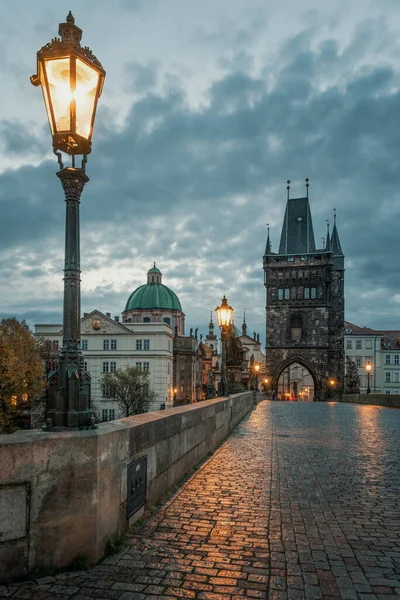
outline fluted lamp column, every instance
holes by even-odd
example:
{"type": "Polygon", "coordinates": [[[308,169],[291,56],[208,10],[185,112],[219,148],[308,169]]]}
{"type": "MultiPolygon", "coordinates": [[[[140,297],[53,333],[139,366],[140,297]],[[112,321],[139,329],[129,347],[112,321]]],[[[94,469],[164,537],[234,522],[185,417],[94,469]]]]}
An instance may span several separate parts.
{"type": "Polygon", "coordinates": [[[220,305],[214,310],[217,314],[218,323],[221,331],[221,376],[219,386],[219,395],[225,397],[228,392],[228,388],[226,372],[226,340],[228,329],[231,323],[231,319],[233,312],[232,307],[228,305],[226,297],[224,296],[220,305]]]}
{"type": "Polygon", "coordinates": [[[80,428],[94,425],[90,394],[91,383],[89,374],[85,372],[83,357],[80,347],[80,232],[79,207],[81,194],[85,185],[89,180],[85,172],[87,156],[91,151],[92,136],[97,105],[103,87],[105,72],[101,64],[88,47],[81,47],[82,30],[76,24],[70,11],[65,22],[59,24],[59,38],[54,38],[37,52],[37,73],[31,77],[32,85],[41,86],[53,141],[53,151],[57,155],[60,169],[57,173],[64,191],[66,208],[63,323],[63,342],[59,357],[58,370],[49,375],[49,402],[46,418],[47,428],[80,428]],[[64,167],[62,152],[71,157],[72,166],[64,167]],[[76,167],[75,160],[80,154],[82,158],[81,167],[76,167]]]}

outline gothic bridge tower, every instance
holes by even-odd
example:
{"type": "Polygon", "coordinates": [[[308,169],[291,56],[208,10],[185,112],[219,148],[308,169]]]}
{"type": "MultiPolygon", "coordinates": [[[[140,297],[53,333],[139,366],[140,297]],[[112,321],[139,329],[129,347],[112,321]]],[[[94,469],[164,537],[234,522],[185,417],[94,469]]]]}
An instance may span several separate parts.
{"type": "Polygon", "coordinates": [[[307,197],[289,198],[289,180],[286,208],[278,253],[272,252],[269,231],[263,260],[264,282],[266,289],[266,334],[267,370],[276,393],[279,377],[287,368],[296,363],[308,370],[314,382],[314,400],[324,400],[330,385],[339,393],[344,383],[344,256],[340,245],[335,213],[332,234],[328,224],[324,248],[316,248],[308,195],[308,178],[306,182],[307,197]]]}

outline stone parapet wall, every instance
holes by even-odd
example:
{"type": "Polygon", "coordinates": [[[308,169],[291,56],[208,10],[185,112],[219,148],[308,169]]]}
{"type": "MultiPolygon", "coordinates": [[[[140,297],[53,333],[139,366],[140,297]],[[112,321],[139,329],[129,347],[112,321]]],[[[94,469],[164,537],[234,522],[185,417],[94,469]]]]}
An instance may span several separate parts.
{"type": "Polygon", "coordinates": [[[35,569],[68,567],[79,554],[94,562],[102,557],[109,538],[122,535],[134,521],[141,517],[145,507],[153,507],[171,487],[211,452],[252,409],[256,397],[251,391],[226,398],[205,401],[197,404],[140,415],[102,424],[95,430],[84,431],[46,432],[39,430],[22,431],[0,437],[0,580],[5,581],[23,576],[35,569]],[[128,464],[147,456],[147,488],[146,505],[134,514],[129,521],[126,516],[128,464]]]}
{"type": "Polygon", "coordinates": [[[342,396],[342,402],[354,403],[359,404],[374,405],[397,408],[400,408],[400,395],[371,394],[348,394],[342,396]]]}

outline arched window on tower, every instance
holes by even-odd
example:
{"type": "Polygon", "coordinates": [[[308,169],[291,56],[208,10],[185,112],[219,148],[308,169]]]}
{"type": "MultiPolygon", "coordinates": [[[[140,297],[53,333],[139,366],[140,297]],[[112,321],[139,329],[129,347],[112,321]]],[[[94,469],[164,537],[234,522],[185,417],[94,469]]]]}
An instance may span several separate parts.
{"type": "Polygon", "coordinates": [[[302,316],[303,315],[294,313],[295,314],[292,314],[290,318],[291,334],[291,340],[295,342],[300,342],[302,338],[302,316]]]}

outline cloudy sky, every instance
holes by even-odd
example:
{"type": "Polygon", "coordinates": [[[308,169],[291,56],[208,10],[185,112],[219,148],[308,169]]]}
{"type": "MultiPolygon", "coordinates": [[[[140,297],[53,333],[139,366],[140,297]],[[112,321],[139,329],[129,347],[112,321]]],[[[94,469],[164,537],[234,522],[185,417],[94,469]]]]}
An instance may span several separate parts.
{"type": "Polygon", "coordinates": [[[154,259],[163,273],[163,282],[177,292],[187,316],[187,328],[207,325],[209,314],[225,293],[236,312],[236,324],[240,325],[245,307],[249,329],[259,331],[264,340],[265,306],[262,265],[267,223],[271,226],[272,249],[277,252],[286,198],[286,179],[292,179],[292,196],[303,196],[305,176],[311,179],[310,198],[316,241],[321,246],[326,222],[337,208],[339,232],[346,257],[346,318],[356,324],[379,328],[399,328],[400,282],[399,239],[400,190],[400,99],[399,58],[400,1],[388,0],[200,0],[71,0],[66,8],[53,0],[17,0],[3,4],[0,26],[0,316],[25,317],[29,323],[61,322],[65,207],[60,183],[53,173],[57,170],[40,89],[32,87],[28,78],[36,71],[36,51],[54,36],[70,8],[84,33],[83,44],[90,46],[108,72],[100,102],[87,172],[90,179],[82,195],[81,224],[82,311],[100,309],[119,315],[132,291],[146,281],[146,273],[154,259]]]}

